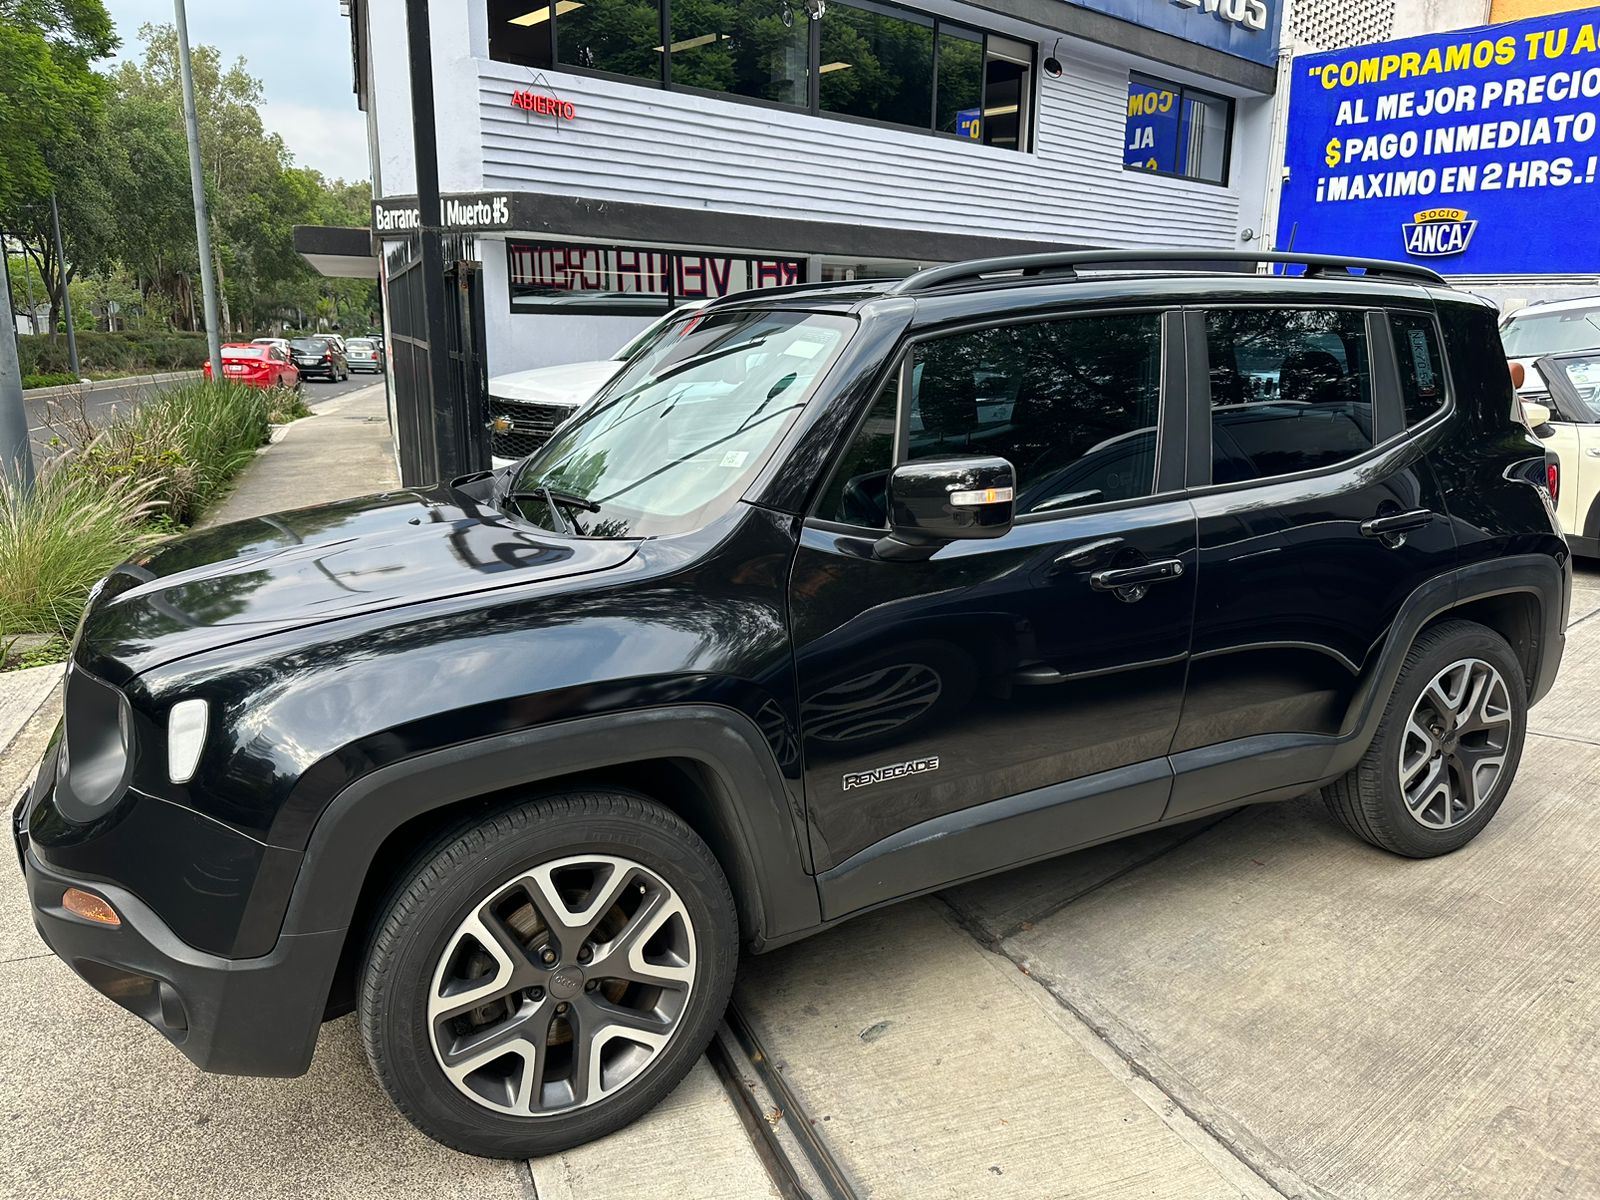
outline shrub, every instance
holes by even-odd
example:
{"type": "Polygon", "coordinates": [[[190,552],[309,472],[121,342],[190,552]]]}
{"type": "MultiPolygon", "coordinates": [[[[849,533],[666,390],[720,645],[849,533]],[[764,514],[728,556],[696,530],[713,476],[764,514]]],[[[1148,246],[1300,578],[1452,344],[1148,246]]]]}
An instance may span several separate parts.
{"type": "Polygon", "coordinates": [[[22,382],[23,390],[71,385],[79,381],[67,372],[32,375],[24,375],[22,382]]]}
{"type": "Polygon", "coordinates": [[[125,480],[147,489],[148,496],[168,525],[188,525],[213,500],[267,439],[272,397],[257,389],[202,381],[173,388],[143,400],[102,430],[96,432],[87,421],[56,425],[73,454],[73,467],[106,487],[125,480]]]}
{"type": "MultiPolygon", "coordinates": [[[[208,357],[208,345],[204,333],[114,333],[80,332],[76,336],[82,372],[104,371],[130,373],[150,373],[200,368],[208,357]]],[[[64,333],[18,336],[19,357],[24,375],[69,374],[68,383],[76,380],[70,376],[70,358],[64,333]]]]}
{"type": "Polygon", "coordinates": [[[72,634],[92,584],[155,536],[142,526],[150,511],[148,487],[127,478],[108,485],[75,468],[70,461],[57,460],[41,471],[31,490],[22,492],[8,479],[0,478],[0,627],[9,631],[72,634]]]}

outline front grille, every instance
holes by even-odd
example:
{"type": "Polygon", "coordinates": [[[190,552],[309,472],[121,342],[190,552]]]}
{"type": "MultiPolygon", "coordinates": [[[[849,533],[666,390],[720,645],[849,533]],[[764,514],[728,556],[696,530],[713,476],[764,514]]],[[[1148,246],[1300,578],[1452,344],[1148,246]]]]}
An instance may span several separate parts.
{"type": "Polygon", "coordinates": [[[525,457],[543,446],[558,426],[572,413],[573,409],[567,406],[509,401],[491,396],[489,400],[490,420],[503,416],[512,422],[512,428],[505,433],[491,432],[491,450],[495,457],[513,459],[525,457]]]}

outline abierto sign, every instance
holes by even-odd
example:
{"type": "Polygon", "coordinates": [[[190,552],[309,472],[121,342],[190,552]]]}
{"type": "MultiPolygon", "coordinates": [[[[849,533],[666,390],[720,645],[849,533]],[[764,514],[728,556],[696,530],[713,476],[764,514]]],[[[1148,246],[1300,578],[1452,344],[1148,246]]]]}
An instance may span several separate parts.
{"type": "Polygon", "coordinates": [[[1454,275],[1567,275],[1600,273],[1600,80],[1600,7],[1572,13],[1297,58],[1293,65],[1287,166],[1276,244],[1300,252],[1417,260],[1454,275]]]}

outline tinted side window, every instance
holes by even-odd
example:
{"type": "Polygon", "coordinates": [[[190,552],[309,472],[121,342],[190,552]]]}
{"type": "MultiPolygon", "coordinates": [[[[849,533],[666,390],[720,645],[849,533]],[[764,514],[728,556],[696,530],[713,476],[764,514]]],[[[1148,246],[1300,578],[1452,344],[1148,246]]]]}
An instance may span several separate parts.
{"type": "Polygon", "coordinates": [[[1390,318],[1398,362],[1400,383],[1407,425],[1413,428],[1441,409],[1445,402],[1445,376],[1437,328],[1432,318],[1421,314],[1391,314],[1390,318]]]}
{"type": "Polygon", "coordinates": [[[1333,466],[1373,447],[1372,394],[1364,313],[1339,310],[1244,309],[1212,311],[1206,319],[1212,401],[1213,482],[1225,483],[1278,476],[1333,466]]]}
{"type": "Polygon", "coordinates": [[[1141,313],[1002,326],[922,343],[915,349],[907,460],[987,455],[1007,458],[1016,469],[1018,515],[1143,497],[1154,492],[1157,420],[1160,400],[1161,316],[1141,313]]]}
{"type": "Polygon", "coordinates": [[[817,518],[872,529],[887,529],[887,483],[892,464],[897,408],[899,374],[897,370],[890,378],[873,404],[863,424],[840,460],[816,510],[817,518]]]}

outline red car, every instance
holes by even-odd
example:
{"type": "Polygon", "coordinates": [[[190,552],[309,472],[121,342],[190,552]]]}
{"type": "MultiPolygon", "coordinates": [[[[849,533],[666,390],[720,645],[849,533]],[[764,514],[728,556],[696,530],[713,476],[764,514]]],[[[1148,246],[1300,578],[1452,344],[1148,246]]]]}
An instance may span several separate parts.
{"type": "MultiPolygon", "coordinates": [[[[260,388],[282,387],[291,390],[300,389],[300,374],[285,348],[268,342],[247,344],[225,344],[221,348],[224,378],[230,381],[260,388]]],[[[210,361],[204,364],[204,376],[210,380],[212,373],[210,361]]]]}

